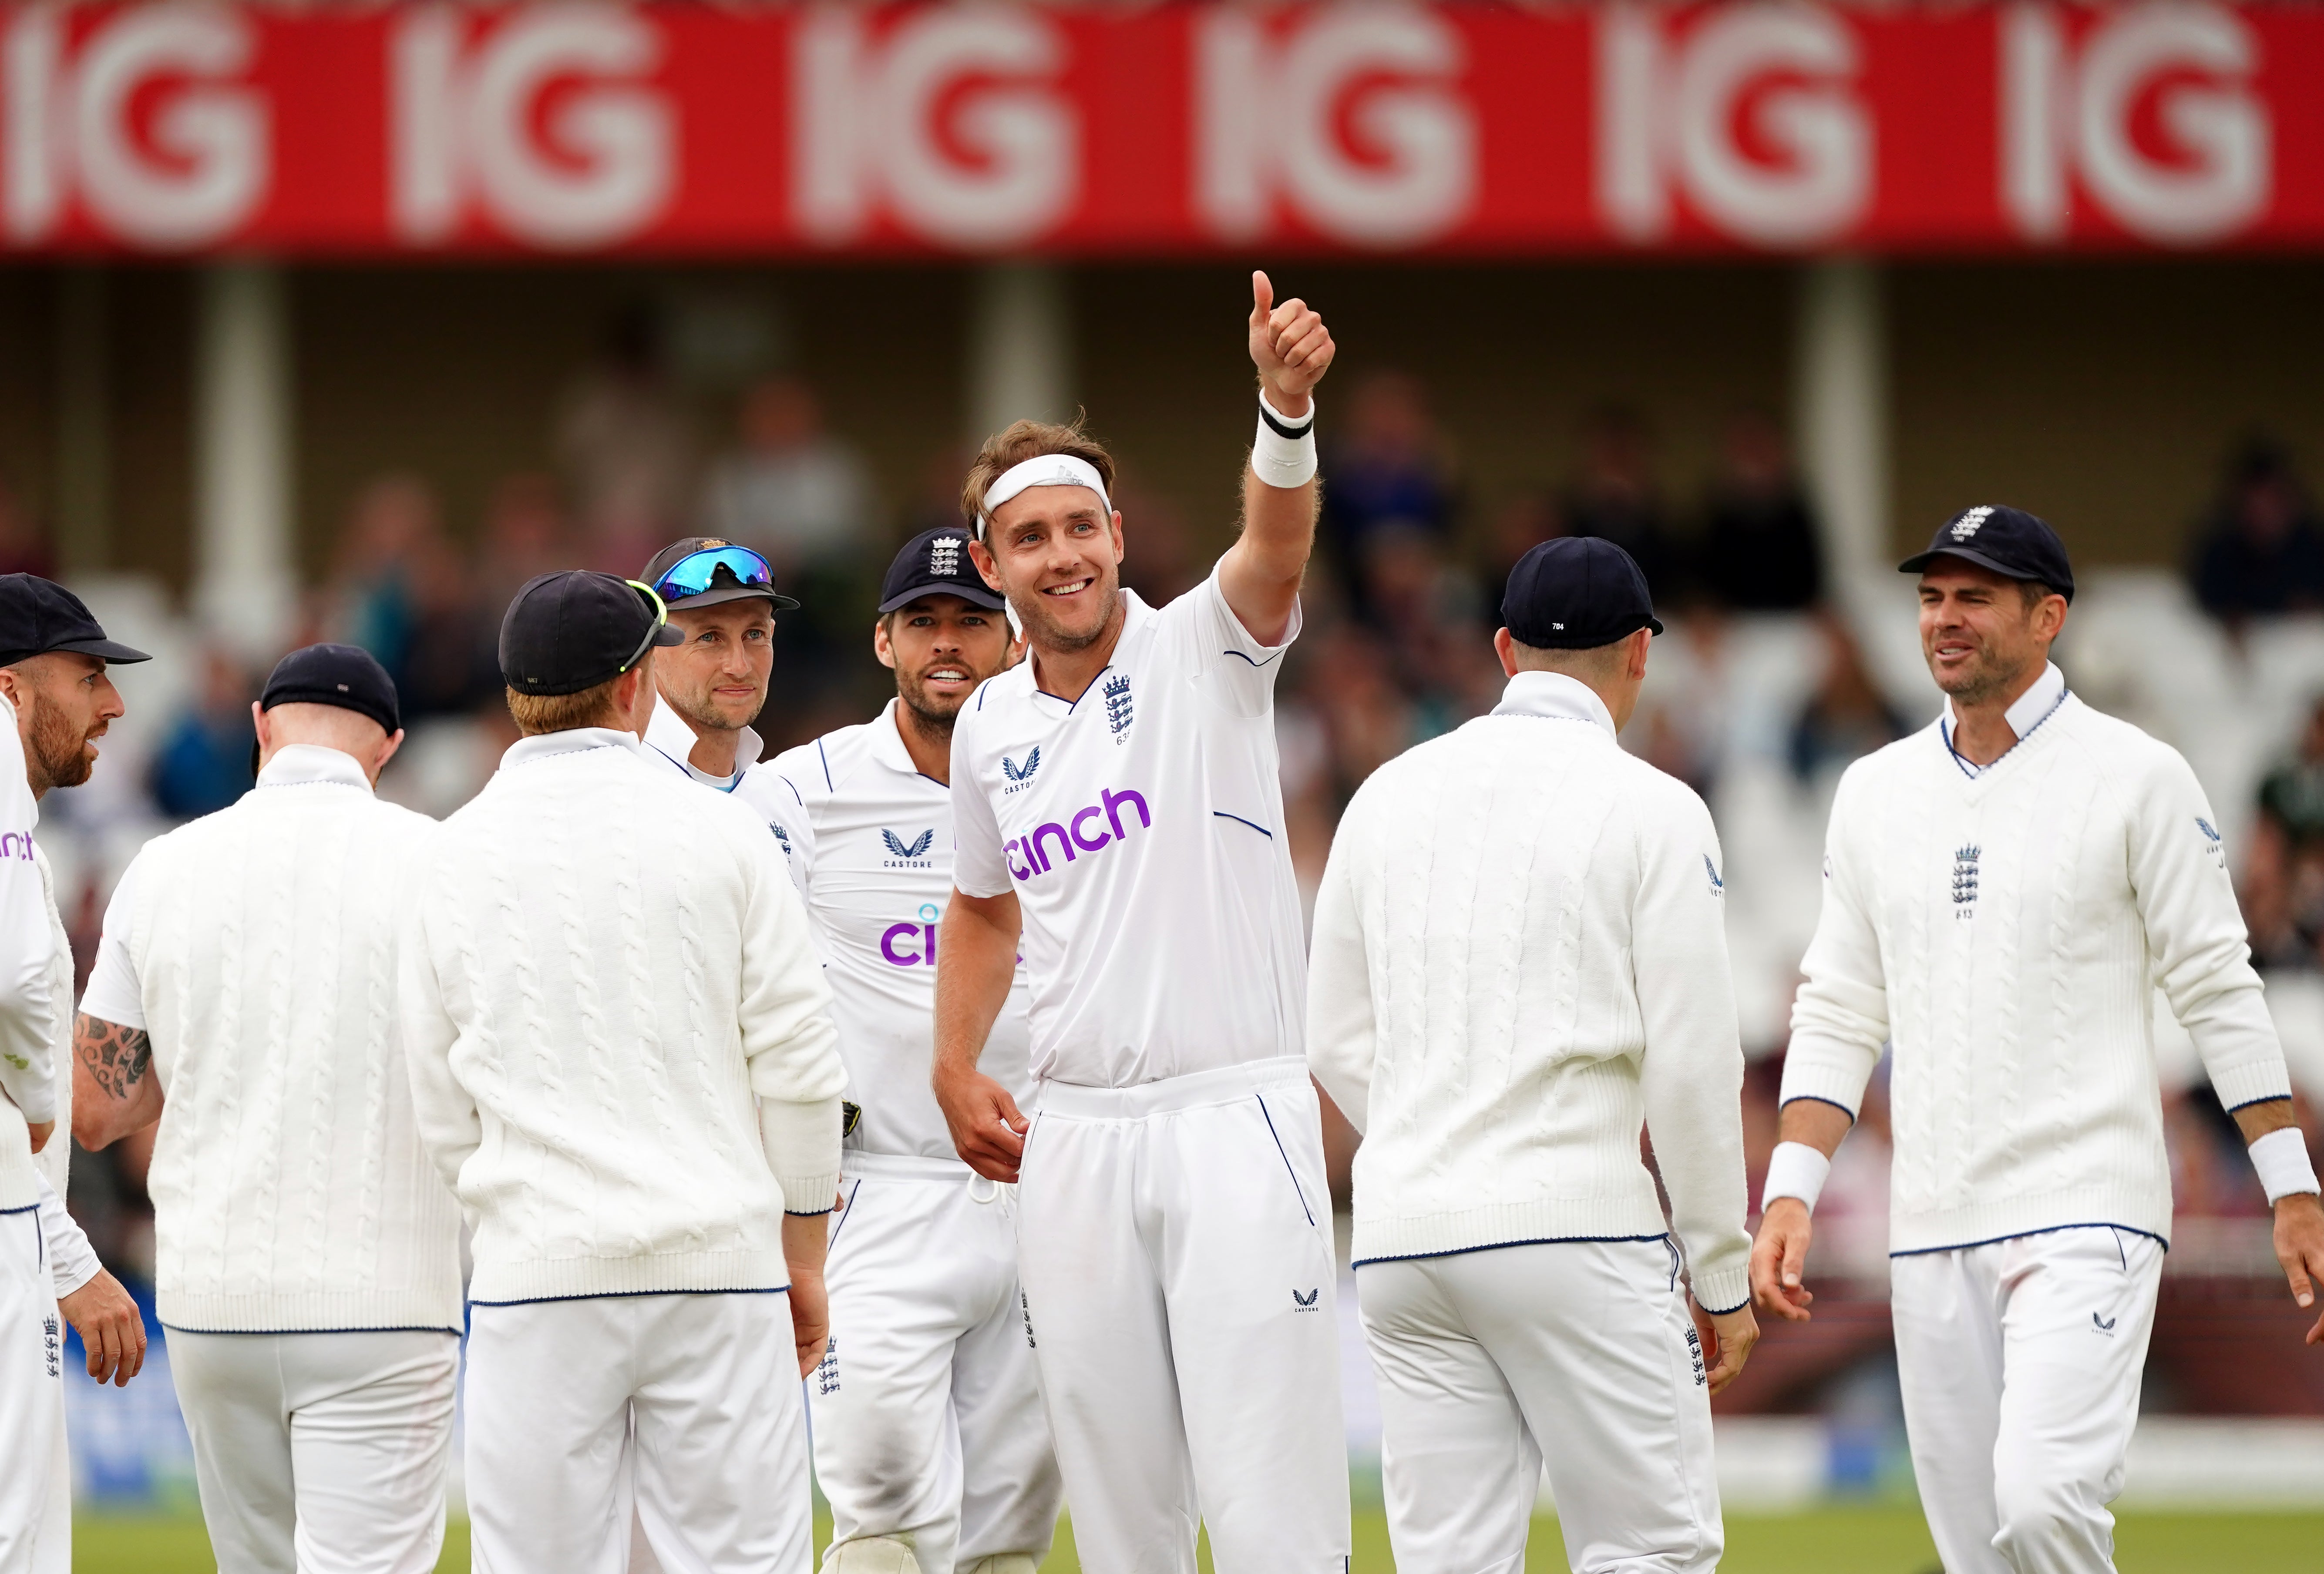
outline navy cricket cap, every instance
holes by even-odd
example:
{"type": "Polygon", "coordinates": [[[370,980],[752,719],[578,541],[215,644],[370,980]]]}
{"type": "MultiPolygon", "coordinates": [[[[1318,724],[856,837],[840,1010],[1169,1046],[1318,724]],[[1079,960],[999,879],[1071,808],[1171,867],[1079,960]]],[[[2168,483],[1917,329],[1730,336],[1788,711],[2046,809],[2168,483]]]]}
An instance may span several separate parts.
{"type": "Polygon", "coordinates": [[[776,589],[772,567],[761,553],[722,538],[694,536],[681,538],[657,553],[639,577],[655,589],[669,608],[699,608],[742,599],[764,599],[777,611],[796,609],[801,603],[776,589]]]}
{"type": "Polygon", "coordinates": [[[567,569],[538,575],[520,588],[505,613],[499,639],[499,664],[506,685],[519,693],[547,697],[577,693],[610,680],[628,670],[652,647],[676,646],[683,634],[668,623],[666,607],[649,587],[602,573],[567,569]]]}
{"type": "Polygon", "coordinates": [[[85,604],[70,592],[51,581],[26,573],[0,575],[0,666],[11,665],[40,654],[60,651],[89,655],[113,665],[150,660],[149,654],[109,640],[85,604]]]}
{"type": "Polygon", "coordinates": [[[259,702],[263,711],[285,704],[318,704],[348,710],[371,718],[391,735],[401,728],[399,696],[392,677],[373,655],[358,646],[321,642],[295,650],[283,657],[268,677],[259,702]]]}
{"type": "Polygon", "coordinates": [[[1595,537],[1563,537],[1541,542],[1527,551],[1509,573],[1501,609],[1502,621],[1515,640],[1534,649],[1587,649],[1611,644],[1643,628],[1661,635],[1665,627],[1654,614],[1646,579],[1630,555],[1616,543],[1595,537]]]}
{"type": "Polygon", "coordinates": [[[2052,529],[2041,519],[2018,509],[1997,505],[1980,505],[1966,510],[1940,528],[1928,548],[1899,564],[1900,573],[1919,574],[1941,555],[1959,557],[2011,579],[2043,584],[2071,603],[2075,588],[2067,550],[2052,529]]]}
{"type": "Polygon", "coordinates": [[[924,594],[951,594],[991,611],[1003,609],[1006,598],[985,584],[967,553],[968,533],[958,527],[927,530],[906,543],[890,565],[882,582],[878,612],[884,616],[924,594]]]}

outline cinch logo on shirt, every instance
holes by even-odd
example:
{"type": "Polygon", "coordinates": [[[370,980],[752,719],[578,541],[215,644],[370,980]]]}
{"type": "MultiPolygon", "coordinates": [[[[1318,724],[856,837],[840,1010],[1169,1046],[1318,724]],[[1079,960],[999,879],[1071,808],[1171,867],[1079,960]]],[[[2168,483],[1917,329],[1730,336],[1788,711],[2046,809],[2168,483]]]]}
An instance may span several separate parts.
{"type": "Polygon", "coordinates": [[[34,861],[33,838],[27,833],[8,832],[0,833],[0,858],[13,858],[27,861],[34,861]]]}
{"type": "Polygon", "coordinates": [[[1011,875],[1020,882],[1051,871],[1060,854],[1062,861],[1071,862],[1082,852],[1095,852],[1126,837],[1122,811],[1125,805],[1135,806],[1139,828],[1151,828],[1150,812],[1143,796],[1134,790],[1102,790],[1100,803],[1078,810],[1063,822],[1044,823],[1027,836],[1009,840],[1004,848],[1011,875]],[[1102,818],[1108,830],[1093,824],[1102,818]]]}

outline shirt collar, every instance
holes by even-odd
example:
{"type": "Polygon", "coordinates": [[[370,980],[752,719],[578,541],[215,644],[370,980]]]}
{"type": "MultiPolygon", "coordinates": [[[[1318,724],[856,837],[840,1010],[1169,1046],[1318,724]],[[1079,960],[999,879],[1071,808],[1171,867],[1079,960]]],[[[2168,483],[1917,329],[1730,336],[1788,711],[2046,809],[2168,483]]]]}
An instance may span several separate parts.
{"type": "Polygon", "coordinates": [[[622,750],[636,755],[644,748],[635,734],[615,729],[589,726],[522,738],[505,751],[501,766],[503,769],[549,758],[611,748],[622,750]]]}
{"type": "Polygon", "coordinates": [[[325,784],[348,786],[371,793],[373,786],[360,764],[351,756],[335,748],[307,744],[287,744],[278,749],[257,775],[256,785],[259,788],[325,784]]]}
{"type": "Polygon", "coordinates": [[[740,731],[736,758],[739,766],[733,775],[723,777],[704,772],[690,764],[690,753],[698,738],[692,726],[664,699],[658,697],[644,734],[644,742],[697,781],[723,790],[732,791],[750,767],[757,762],[763,746],[760,735],[748,726],[740,731]]]}
{"type": "Polygon", "coordinates": [[[872,724],[870,750],[872,759],[883,767],[908,776],[921,775],[901,736],[900,698],[891,698],[883,708],[881,717],[872,724]]]}
{"type": "MultiPolygon", "coordinates": [[[[2056,710],[2065,698],[2069,688],[2064,676],[2054,662],[2046,663],[2043,672],[2006,711],[2004,716],[2016,740],[2022,741],[2056,710]]],[[[1949,749],[1959,723],[1948,695],[1943,720],[1943,735],[1949,749]]],[[[1972,775],[1980,770],[1955,752],[1956,760],[1972,775]]]]}
{"type": "Polygon", "coordinates": [[[1604,702],[1587,685],[1563,673],[1528,669],[1513,675],[1492,714],[1592,723],[1603,730],[1609,740],[1617,736],[1616,725],[1604,702]]]}

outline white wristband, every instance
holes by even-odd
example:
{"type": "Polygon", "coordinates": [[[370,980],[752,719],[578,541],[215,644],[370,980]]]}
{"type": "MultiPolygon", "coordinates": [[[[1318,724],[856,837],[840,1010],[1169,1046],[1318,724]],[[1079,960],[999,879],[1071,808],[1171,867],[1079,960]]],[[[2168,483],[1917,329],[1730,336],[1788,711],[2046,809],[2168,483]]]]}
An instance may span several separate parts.
{"type": "Polygon", "coordinates": [[[1259,400],[1261,410],[1250,462],[1257,477],[1267,485],[1287,490],[1304,485],[1316,474],[1317,455],[1314,434],[1314,410],[1296,421],[1273,410],[1262,391],[1259,400]]]}
{"type": "Polygon", "coordinates": [[[2272,1205],[2286,1195],[2319,1192],[2319,1183],[2308,1154],[2303,1134],[2296,1128],[2285,1128],[2265,1134],[2249,1145],[2248,1153],[2272,1205]]]}
{"type": "Polygon", "coordinates": [[[1831,1158],[1809,1145],[1789,1141],[1779,1143],[1773,1153],[1763,1191],[1761,1210],[1763,1214],[1774,1200],[1784,1197],[1795,1198],[1812,1212],[1831,1168],[1831,1158]]]}

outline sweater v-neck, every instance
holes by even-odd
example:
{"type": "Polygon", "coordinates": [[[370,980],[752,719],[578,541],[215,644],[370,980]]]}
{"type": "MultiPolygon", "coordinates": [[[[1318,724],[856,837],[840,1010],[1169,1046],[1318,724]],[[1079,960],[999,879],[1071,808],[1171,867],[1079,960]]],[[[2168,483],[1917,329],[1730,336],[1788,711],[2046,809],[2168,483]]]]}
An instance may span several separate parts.
{"type": "Polygon", "coordinates": [[[1965,778],[1972,796],[2009,761],[2018,757],[2045,724],[2054,719],[2072,695],[2061,670],[2052,663],[2046,665],[2044,673],[2008,709],[2005,716],[2016,736],[2015,741],[1992,760],[1981,766],[1965,759],[1953,745],[1954,714],[1949,698],[1936,725],[1940,741],[1955,769],[1965,778]]]}

